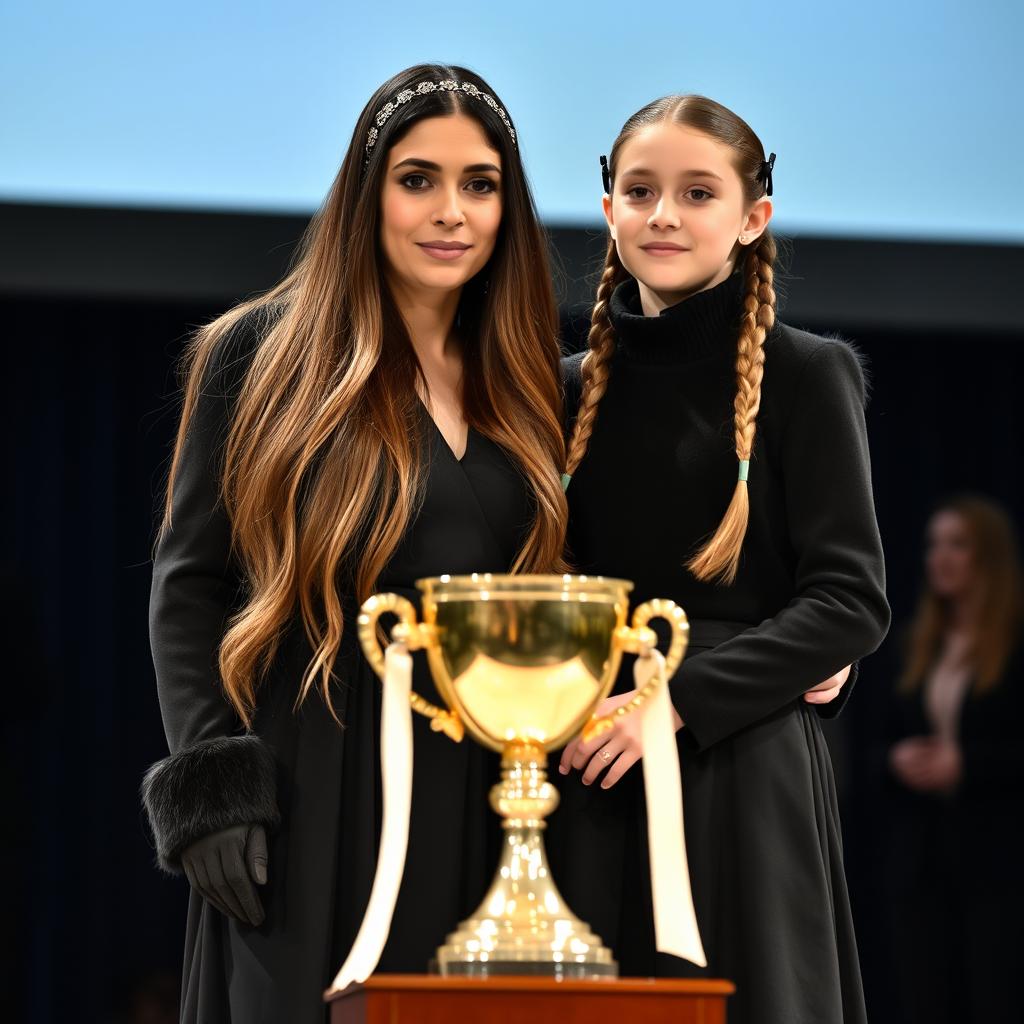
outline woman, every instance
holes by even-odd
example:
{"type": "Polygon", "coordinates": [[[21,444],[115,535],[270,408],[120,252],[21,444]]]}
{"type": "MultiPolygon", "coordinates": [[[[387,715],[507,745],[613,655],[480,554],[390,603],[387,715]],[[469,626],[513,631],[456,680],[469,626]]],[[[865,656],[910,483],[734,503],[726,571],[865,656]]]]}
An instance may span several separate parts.
{"type": "MultiPolygon", "coordinates": [[[[566,508],[557,470],[563,459],[555,309],[540,231],[509,116],[484,80],[460,67],[421,65],[404,71],[379,88],[361,114],[340,172],[305,237],[294,269],[268,294],[238,306],[199,333],[189,353],[185,399],[154,568],[151,614],[152,649],[171,756],[148,771],[143,790],[163,867],[184,870],[192,886],[185,957],[182,1021],[313,1022],[323,1018],[321,996],[355,938],[373,881],[379,823],[379,683],[357,648],[354,626],[359,604],[376,589],[416,598],[417,577],[475,571],[551,571],[561,568],[566,508]]],[[[412,821],[406,871],[380,971],[422,971],[444,935],[479,902],[496,857],[498,836],[485,799],[496,770],[478,744],[443,741],[418,717],[412,821]]],[[[429,698],[435,691],[422,665],[414,685],[429,698]]]]}
{"type": "MultiPolygon", "coordinates": [[[[839,701],[816,710],[804,694],[873,650],[888,627],[882,554],[873,508],[864,417],[864,381],[859,361],[850,347],[775,322],[772,163],[752,129],[730,110],[701,96],[670,96],[648,104],[625,123],[605,163],[603,207],[611,235],[586,352],[566,364],[567,407],[577,409],[569,449],[570,551],[583,570],[633,579],[635,601],[664,596],[682,605],[691,620],[690,651],[670,687],[677,717],[691,881],[709,973],[737,983],[728,1018],[740,1024],[864,1022],[863,996],[843,868],[834,781],[817,713],[835,713],[839,701]]],[[[696,972],[696,967],[655,952],[639,771],[629,770],[643,754],[640,733],[628,715],[613,730],[563,752],[563,807],[554,846],[567,901],[614,948],[624,973],[669,976],[696,972]]],[[[627,669],[603,713],[631,698],[633,685],[627,669]]]]}
{"type": "Polygon", "coordinates": [[[900,1021],[1011,1020],[1020,1016],[1014,969],[1024,936],[1024,890],[1019,877],[1019,851],[1009,842],[1020,822],[1024,792],[1024,755],[1021,751],[1022,665],[1021,646],[1024,602],[1019,555],[1011,521],[1003,509],[983,497],[963,495],[942,503],[928,521],[924,589],[910,633],[906,660],[890,711],[887,761],[891,816],[888,824],[887,927],[901,1004],[900,1021]]]}

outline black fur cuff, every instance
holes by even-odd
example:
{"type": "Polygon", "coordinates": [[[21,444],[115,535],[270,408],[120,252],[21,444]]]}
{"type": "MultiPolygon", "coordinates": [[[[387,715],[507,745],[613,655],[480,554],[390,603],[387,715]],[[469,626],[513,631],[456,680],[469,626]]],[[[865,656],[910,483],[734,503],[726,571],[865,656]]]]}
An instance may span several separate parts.
{"type": "Polygon", "coordinates": [[[193,842],[222,829],[241,824],[259,824],[274,828],[280,821],[276,798],[275,764],[271,751],[258,736],[218,737],[198,742],[152,765],[145,774],[141,787],[142,797],[155,839],[159,866],[170,873],[181,874],[180,857],[183,850],[193,842]]]}

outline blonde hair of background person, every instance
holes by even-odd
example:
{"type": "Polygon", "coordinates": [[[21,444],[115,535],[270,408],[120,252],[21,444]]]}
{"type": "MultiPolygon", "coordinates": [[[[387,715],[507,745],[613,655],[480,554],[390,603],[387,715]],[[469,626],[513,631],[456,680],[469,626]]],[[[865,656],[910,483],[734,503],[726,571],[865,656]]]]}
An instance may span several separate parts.
{"type": "Polygon", "coordinates": [[[951,592],[940,592],[932,582],[923,587],[910,632],[907,661],[899,682],[904,693],[920,687],[940,651],[944,633],[954,626],[969,626],[970,641],[963,655],[973,670],[972,692],[980,696],[999,683],[1016,642],[1024,615],[1024,596],[1018,547],[1012,522],[1004,509],[989,499],[974,495],[959,495],[941,503],[933,513],[929,526],[929,560],[943,549],[955,562],[956,577],[951,592]]]}

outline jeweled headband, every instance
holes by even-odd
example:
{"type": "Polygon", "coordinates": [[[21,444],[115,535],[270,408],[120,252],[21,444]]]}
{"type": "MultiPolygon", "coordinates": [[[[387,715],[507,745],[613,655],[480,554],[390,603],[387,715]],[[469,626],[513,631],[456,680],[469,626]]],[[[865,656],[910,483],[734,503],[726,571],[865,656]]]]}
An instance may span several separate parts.
{"type": "Polygon", "coordinates": [[[505,111],[491,95],[482,91],[472,83],[448,79],[437,82],[427,81],[421,82],[413,89],[405,89],[397,95],[394,100],[388,101],[375,116],[375,124],[369,129],[365,151],[365,159],[369,158],[370,153],[378,138],[380,129],[400,106],[418,96],[428,95],[437,91],[460,92],[484,102],[496,112],[506,127],[515,145],[517,141],[516,133],[505,111]]]}

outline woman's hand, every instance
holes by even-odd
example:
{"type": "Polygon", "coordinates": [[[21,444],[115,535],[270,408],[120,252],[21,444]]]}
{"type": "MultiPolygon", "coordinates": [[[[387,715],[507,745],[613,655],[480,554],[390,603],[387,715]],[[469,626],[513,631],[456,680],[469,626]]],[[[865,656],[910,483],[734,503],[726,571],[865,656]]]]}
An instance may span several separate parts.
{"type": "Polygon", "coordinates": [[[848,665],[837,673],[804,693],[803,698],[808,704],[827,704],[837,697],[850,674],[852,666],[848,665]]]}
{"type": "Polygon", "coordinates": [[[267,846],[265,830],[262,825],[240,825],[221,830],[192,844],[183,851],[181,859],[182,867],[192,888],[221,912],[255,928],[263,922],[265,913],[253,883],[264,885],[267,879],[267,846]]]}
{"type": "Polygon", "coordinates": [[[955,741],[934,736],[914,736],[896,743],[889,751],[889,766],[894,775],[909,788],[924,792],[952,792],[961,781],[963,772],[963,757],[959,746],[955,741]]]}
{"type": "MultiPolygon", "coordinates": [[[[641,712],[634,712],[616,719],[612,728],[584,743],[581,736],[577,736],[563,750],[559,766],[560,774],[568,774],[571,769],[583,770],[582,782],[589,786],[605,768],[607,772],[600,788],[607,789],[616,784],[623,776],[643,755],[641,733],[641,712]]],[[[638,691],[632,690],[601,701],[595,713],[595,717],[603,717],[632,700],[638,691]]],[[[676,732],[684,724],[673,707],[672,713],[676,732]]]]}

